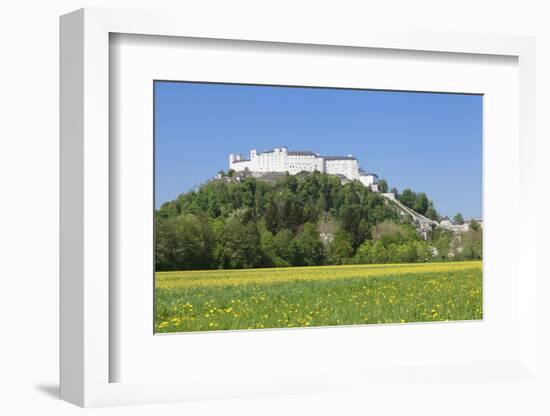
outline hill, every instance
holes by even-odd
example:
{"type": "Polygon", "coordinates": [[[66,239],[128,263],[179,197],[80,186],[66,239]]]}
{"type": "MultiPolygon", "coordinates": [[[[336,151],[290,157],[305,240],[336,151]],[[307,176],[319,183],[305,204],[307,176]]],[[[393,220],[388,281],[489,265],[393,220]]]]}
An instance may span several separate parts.
{"type": "MultiPolygon", "coordinates": [[[[250,176],[237,180],[228,180],[222,175],[220,179],[209,181],[198,188],[162,205],[155,213],[155,254],[156,270],[224,269],[358,263],[419,262],[433,259],[444,260],[456,256],[450,256],[453,237],[442,230],[434,231],[427,242],[422,240],[411,224],[412,219],[401,214],[394,204],[356,181],[344,183],[337,177],[316,172],[294,175],[285,174],[276,179],[264,180],[250,176]],[[446,246],[437,247],[437,243],[442,241],[446,241],[446,246]]],[[[436,215],[435,209],[425,194],[418,194],[426,211],[430,209],[436,215]]],[[[467,258],[480,258],[481,252],[479,248],[479,254],[472,254],[467,258]]]]}

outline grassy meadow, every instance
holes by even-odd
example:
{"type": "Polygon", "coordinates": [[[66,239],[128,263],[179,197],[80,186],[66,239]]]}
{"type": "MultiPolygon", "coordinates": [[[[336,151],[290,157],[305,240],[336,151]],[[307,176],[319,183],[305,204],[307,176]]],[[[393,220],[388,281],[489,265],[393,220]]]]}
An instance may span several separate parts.
{"type": "Polygon", "coordinates": [[[197,331],[369,324],[482,319],[482,261],[476,261],[432,263],[295,267],[237,270],[221,270],[156,272],[156,308],[155,331],[160,333],[197,331]]]}

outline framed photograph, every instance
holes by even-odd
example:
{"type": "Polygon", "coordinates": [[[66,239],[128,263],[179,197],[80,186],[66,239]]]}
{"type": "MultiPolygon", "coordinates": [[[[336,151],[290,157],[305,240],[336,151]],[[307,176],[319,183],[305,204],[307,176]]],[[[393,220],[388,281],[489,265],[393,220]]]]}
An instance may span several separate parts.
{"type": "Polygon", "coordinates": [[[339,88],[158,81],[154,82],[155,208],[155,333],[163,333],[447,321],[481,320],[483,316],[482,248],[482,94],[385,91],[339,88]],[[251,148],[246,155],[231,153],[232,147],[243,148],[251,148]],[[429,194],[412,190],[414,180],[429,194]],[[363,168],[365,158],[370,169],[363,168]]]}
{"type": "Polygon", "coordinates": [[[82,407],[366,389],[382,393],[388,387],[402,391],[415,382],[427,391],[434,382],[446,385],[441,400],[453,394],[450,384],[458,382],[494,395],[498,383],[536,386],[536,279],[535,256],[537,222],[533,192],[535,117],[534,39],[505,35],[400,33],[364,29],[354,34],[292,30],[266,25],[236,26],[235,21],[206,26],[188,16],[86,9],[61,17],[61,397],[82,407]]]}

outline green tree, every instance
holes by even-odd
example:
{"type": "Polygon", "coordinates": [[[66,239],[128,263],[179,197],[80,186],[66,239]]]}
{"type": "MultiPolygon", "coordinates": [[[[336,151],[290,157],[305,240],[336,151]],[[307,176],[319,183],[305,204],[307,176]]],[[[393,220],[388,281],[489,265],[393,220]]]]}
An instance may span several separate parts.
{"type": "Polygon", "coordinates": [[[275,245],[276,253],[281,262],[282,265],[297,265],[299,261],[298,255],[296,247],[294,240],[294,235],[290,230],[286,229],[281,229],[275,236],[275,245]]]}
{"type": "Polygon", "coordinates": [[[482,249],[482,230],[480,229],[476,230],[470,229],[461,235],[462,250],[460,254],[464,259],[469,260],[475,260],[482,259],[483,254],[482,249]]]}
{"type": "Polygon", "coordinates": [[[429,248],[427,244],[423,241],[418,240],[416,241],[408,241],[396,246],[396,254],[392,259],[391,255],[389,261],[394,262],[411,263],[424,262],[429,260],[432,256],[429,248]]]}
{"type": "Polygon", "coordinates": [[[388,250],[381,241],[376,241],[370,251],[369,256],[371,263],[378,264],[386,263],[389,261],[388,250]]]}
{"type": "Polygon", "coordinates": [[[177,217],[170,224],[171,229],[170,233],[172,240],[171,242],[172,246],[169,256],[175,268],[183,270],[203,268],[207,268],[211,267],[213,258],[214,238],[214,233],[206,217],[199,219],[195,214],[184,214],[177,217]]]}
{"type": "Polygon", "coordinates": [[[217,250],[217,256],[221,266],[224,268],[230,268],[234,269],[243,268],[253,268],[261,265],[264,258],[261,248],[261,242],[259,233],[256,224],[251,221],[245,224],[241,223],[238,219],[232,218],[226,222],[222,233],[217,250]]]}
{"type": "Polygon", "coordinates": [[[426,194],[424,193],[417,193],[416,196],[415,201],[412,208],[414,210],[422,215],[425,215],[427,211],[429,206],[429,202],[426,194]]]}
{"type": "Polygon", "coordinates": [[[414,205],[416,200],[416,195],[413,191],[409,189],[405,189],[399,196],[399,198],[398,198],[402,203],[412,209],[414,205]]]}
{"type": "Polygon", "coordinates": [[[351,205],[345,205],[342,209],[340,216],[341,226],[342,230],[349,234],[352,239],[352,243],[353,247],[357,247],[362,241],[362,238],[360,226],[362,218],[362,210],[360,204],[353,204],[351,205]]]}
{"type": "Polygon", "coordinates": [[[264,227],[258,227],[260,235],[261,252],[263,256],[262,264],[267,267],[281,267],[280,264],[281,262],[276,253],[275,239],[272,233],[264,227]]]}
{"type": "Polygon", "coordinates": [[[380,179],[378,185],[379,191],[384,193],[388,192],[388,184],[386,180],[384,179],[380,179]]]}
{"type": "Polygon", "coordinates": [[[277,204],[272,200],[269,204],[265,213],[264,217],[267,229],[272,233],[275,234],[279,229],[278,217],[279,217],[277,204]]]}
{"type": "Polygon", "coordinates": [[[451,260],[451,245],[453,238],[453,232],[439,228],[437,228],[429,233],[429,241],[431,245],[435,248],[436,254],[435,258],[438,260],[451,260]]]}
{"type": "Polygon", "coordinates": [[[368,264],[372,262],[371,256],[371,252],[373,245],[372,241],[368,240],[365,240],[360,246],[357,250],[357,251],[354,258],[354,263],[361,264],[368,264]]]}
{"type": "Polygon", "coordinates": [[[453,223],[456,224],[460,225],[464,224],[464,219],[461,213],[459,211],[453,218],[453,223]]]}
{"type": "Polygon", "coordinates": [[[175,217],[180,214],[180,210],[178,204],[173,201],[169,201],[171,202],[165,202],[156,213],[159,218],[166,218],[175,217]]]}
{"type": "Polygon", "coordinates": [[[436,221],[439,221],[439,216],[431,200],[429,200],[428,203],[428,207],[425,214],[424,214],[426,217],[436,221]]]}
{"type": "Polygon", "coordinates": [[[481,229],[480,223],[475,220],[471,220],[469,223],[469,229],[475,231],[480,231],[481,229]]]}
{"type": "Polygon", "coordinates": [[[373,228],[372,235],[374,241],[379,241],[386,247],[392,244],[401,244],[410,240],[416,240],[419,238],[414,228],[407,224],[398,224],[392,221],[385,221],[378,224],[373,228]]]}
{"type": "Polygon", "coordinates": [[[310,223],[305,223],[302,231],[296,236],[295,242],[299,255],[299,260],[302,265],[319,265],[323,263],[324,257],[324,249],[320,239],[319,232],[316,224],[310,223]]]}
{"type": "Polygon", "coordinates": [[[169,270],[177,268],[176,255],[175,253],[177,244],[175,230],[175,217],[170,217],[166,218],[156,214],[155,219],[155,260],[156,270],[169,270]]]}
{"type": "Polygon", "coordinates": [[[340,231],[336,235],[329,247],[328,256],[330,264],[344,264],[353,257],[353,244],[351,235],[348,233],[340,231]]]}

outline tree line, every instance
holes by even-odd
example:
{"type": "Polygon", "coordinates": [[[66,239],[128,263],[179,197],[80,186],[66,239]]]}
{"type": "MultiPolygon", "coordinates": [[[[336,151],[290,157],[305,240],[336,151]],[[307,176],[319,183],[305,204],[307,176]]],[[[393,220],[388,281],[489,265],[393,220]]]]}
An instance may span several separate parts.
{"type": "MultiPolygon", "coordinates": [[[[299,266],[334,264],[401,262],[418,262],[462,256],[463,249],[458,250],[453,236],[434,232],[433,241],[420,239],[408,217],[404,217],[380,195],[371,191],[358,182],[342,183],[338,177],[315,172],[296,175],[285,175],[277,180],[267,181],[249,176],[240,180],[213,180],[162,205],[155,213],[155,256],[156,270],[184,270],[218,268],[228,269],[243,268],[299,266]]],[[[474,250],[467,258],[480,257],[482,252],[474,250]]],[[[431,208],[438,215],[428,199],[426,211],[431,208]]]]}

